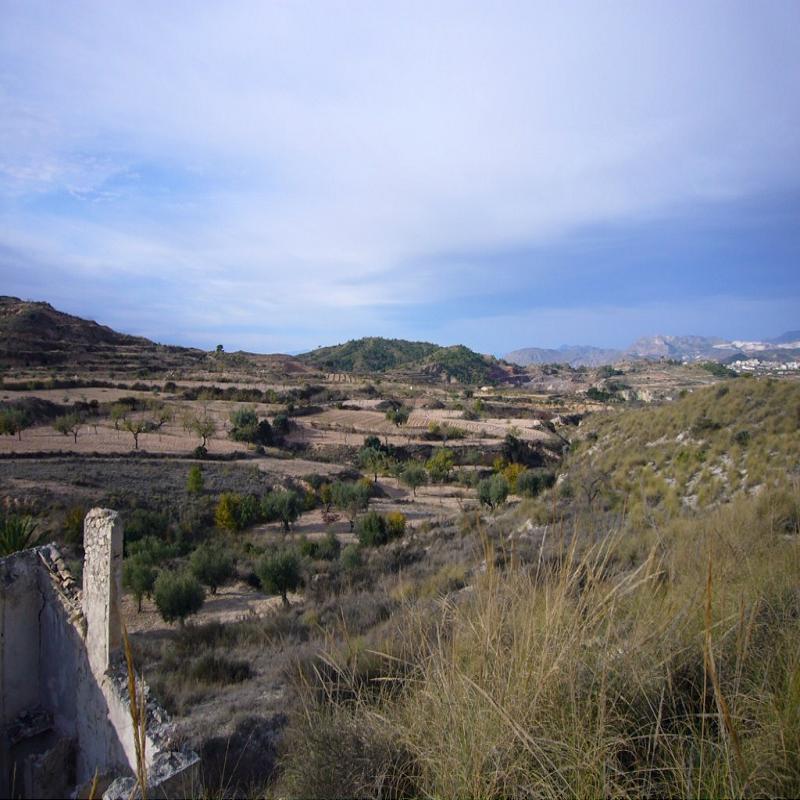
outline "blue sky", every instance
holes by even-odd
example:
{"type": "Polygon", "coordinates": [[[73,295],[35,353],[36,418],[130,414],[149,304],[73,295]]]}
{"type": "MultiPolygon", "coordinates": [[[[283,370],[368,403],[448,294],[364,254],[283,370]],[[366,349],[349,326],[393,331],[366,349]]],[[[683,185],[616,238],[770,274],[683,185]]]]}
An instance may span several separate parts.
{"type": "Polygon", "coordinates": [[[47,2],[3,0],[0,6],[0,292],[49,301],[56,307],[167,343],[291,353],[364,335],[382,335],[456,343],[499,354],[518,347],[582,343],[621,347],[640,335],[663,333],[759,338],[800,327],[800,6],[797,2],[544,3],[355,2],[47,2]]]}

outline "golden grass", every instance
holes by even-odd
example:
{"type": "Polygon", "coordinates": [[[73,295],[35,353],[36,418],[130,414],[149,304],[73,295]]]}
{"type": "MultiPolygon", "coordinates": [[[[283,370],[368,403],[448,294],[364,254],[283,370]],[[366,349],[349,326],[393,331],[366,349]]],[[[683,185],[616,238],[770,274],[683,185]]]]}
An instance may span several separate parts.
{"type": "Polygon", "coordinates": [[[645,530],[632,549],[629,534],[611,533],[596,543],[579,531],[569,538],[558,558],[503,572],[493,569],[492,543],[485,538],[487,569],[466,600],[444,602],[433,616],[429,605],[397,630],[381,674],[372,663],[367,681],[356,657],[330,662],[305,695],[302,718],[294,719],[285,763],[288,793],[307,797],[324,794],[320,762],[341,792],[373,796],[472,797],[643,797],[796,796],[800,791],[800,553],[799,540],[746,497],[701,517],[645,530]]]}

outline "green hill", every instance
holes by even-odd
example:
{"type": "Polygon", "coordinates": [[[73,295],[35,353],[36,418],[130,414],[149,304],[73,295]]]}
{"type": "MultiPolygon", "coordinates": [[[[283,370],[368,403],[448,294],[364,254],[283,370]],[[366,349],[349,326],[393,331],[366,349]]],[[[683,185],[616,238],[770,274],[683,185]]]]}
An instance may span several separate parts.
{"type": "Polygon", "coordinates": [[[567,465],[575,495],[588,494],[586,488],[594,480],[606,496],[625,504],[628,509],[677,511],[682,507],[702,507],[744,492],[757,493],[763,487],[785,482],[788,475],[800,476],[800,383],[742,378],[706,387],[665,405],[597,414],[584,422],[582,439],[575,443],[567,465]]]}
{"type": "Polygon", "coordinates": [[[462,383],[475,384],[480,384],[493,382],[499,378],[502,371],[498,370],[493,359],[489,359],[477,353],[462,345],[438,348],[426,358],[422,365],[422,370],[429,373],[445,379],[453,379],[462,383]]]}
{"type": "Polygon", "coordinates": [[[323,347],[298,356],[299,360],[311,366],[333,372],[373,373],[399,369],[422,372],[440,379],[460,381],[466,383],[485,383],[498,378],[503,372],[496,367],[494,359],[488,359],[462,345],[443,347],[427,342],[416,342],[398,339],[387,339],[379,337],[366,337],[330,347],[323,347]]]}

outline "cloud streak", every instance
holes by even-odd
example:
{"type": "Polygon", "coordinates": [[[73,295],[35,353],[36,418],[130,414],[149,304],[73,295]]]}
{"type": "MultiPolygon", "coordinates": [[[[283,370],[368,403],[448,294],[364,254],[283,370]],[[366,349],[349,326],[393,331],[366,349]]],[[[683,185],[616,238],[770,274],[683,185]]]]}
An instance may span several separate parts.
{"type": "MultiPolygon", "coordinates": [[[[308,347],[341,335],[374,333],[357,325],[390,328],[405,307],[409,318],[454,296],[497,295],[521,282],[534,293],[537,275],[548,276],[547,262],[471,267],[469,255],[521,248],[558,248],[587,226],[636,225],[769,192],[793,190],[800,180],[798,13],[796,4],[675,3],[660,7],[631,4],[504,4],[500,9],[459,4],[213,3],[46,4],[7,2],[0,39],[0,243],[39,262],[54,300],[76,298],[69,281],[105,280],[130,302],[149,297],[153,281],[169,289],[175,330],[197,331],[197,308],[220,333],[263,324],[265,344],[292,341],[308,347]],[[467,254],[457,266],[442,261],[445,253],[467,254]]],[[[8,261],[1,275],[6,286],[26,285],[8,261]]]]}

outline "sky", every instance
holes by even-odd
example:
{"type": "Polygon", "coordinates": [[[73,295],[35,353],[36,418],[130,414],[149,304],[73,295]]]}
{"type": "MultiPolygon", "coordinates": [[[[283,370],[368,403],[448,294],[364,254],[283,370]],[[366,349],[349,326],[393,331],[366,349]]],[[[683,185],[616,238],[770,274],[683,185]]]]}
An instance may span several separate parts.
{"type": "Polygon", "coordinates": [[[498,355],[519,347],[576,344],[622,347],[643,334],[696,334],[760,340],[800,326],[800,2],[761,2],[524,2],[304,0],[241,2],[0,0],[0,293],[50,302],[57,308],[169,344],[293,353],[370,334],[460,344],[498,355]]]}

